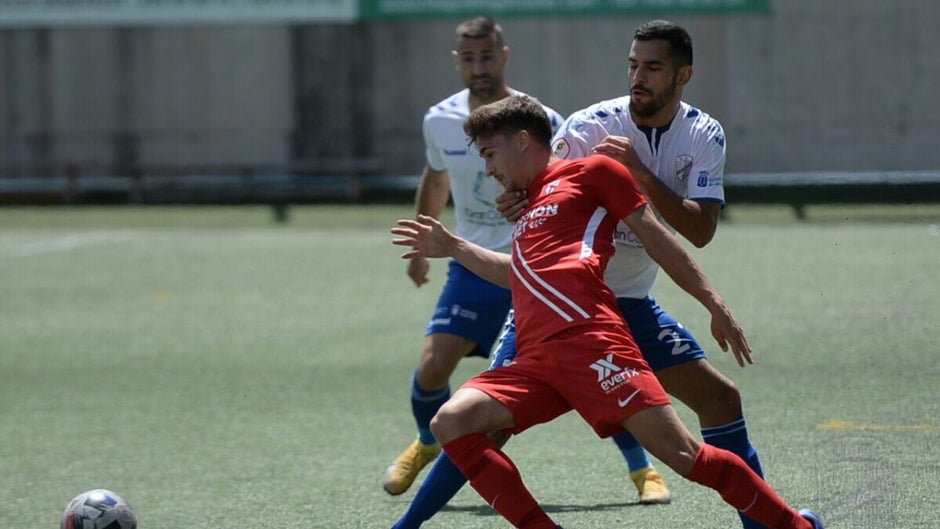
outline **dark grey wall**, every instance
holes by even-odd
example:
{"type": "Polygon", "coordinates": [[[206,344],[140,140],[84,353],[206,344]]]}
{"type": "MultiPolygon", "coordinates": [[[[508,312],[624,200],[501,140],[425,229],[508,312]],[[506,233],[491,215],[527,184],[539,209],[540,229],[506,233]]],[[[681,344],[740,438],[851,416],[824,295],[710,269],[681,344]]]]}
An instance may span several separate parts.
{"type": "MultiPolygon", "coordinates": [[[[387,173],[416,174],[423,164],[420,125],[424,109],[461,87],[450,56],[455,20],[342,25],[43,29],[4,30],[0,39],[0,166],[8,173],[27,172],[42,164],[80,163],[108,170],[186,164],[264,164],[314,158],[368,158],[380,160],[387,173]]],[[[913,170],[940,169],[940,106],[932,103],[940,82],[940,31],[940,3],[927,0],[832,0],[775,0],[771,15],[673,17],[691,31],[696,44],[696,72],[685,98],[720,119],[728,132],[730,172],[825,170],[913,170]]],[[[564,114],[626,90],[626,55],[633,28],[648,17],[510,18],[501,21],[513,53],[506,76],[511,85],[538,97],[564,114]]]]}

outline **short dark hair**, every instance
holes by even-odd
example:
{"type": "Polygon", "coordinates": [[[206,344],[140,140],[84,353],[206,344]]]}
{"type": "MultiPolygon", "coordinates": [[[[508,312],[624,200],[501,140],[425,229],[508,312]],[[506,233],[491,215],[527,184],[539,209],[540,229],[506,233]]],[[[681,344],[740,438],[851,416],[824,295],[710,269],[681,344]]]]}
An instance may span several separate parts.
{"type": "Polygon", "coordinates": [[[680,26],[670,21],[664,20],[653,20],[640,25],[635,31],[634,36],[634,40],[642,41],[659,40],[664,40],[669,43],[673,57],[679,65],[693,65],[693,51],[692,40],[688,32],[680,26]]]}
{"type": "Polygon", "coordinates": [[[490,17],[483,16],[479,16],[464,21],[459,24],[456,29],[456,36],[458,40],[462,38],[470,38],[474,39],[485,38],[491,35],[495,34],[498,48],[502,48],[504,45],[502,27],[490,17]]]}
{"type": "Polygon", "coordinates": [[[501,134],[511,135],[525,129],[533,139],[547,147],[550,145],[552,134],[551,122],[543,106],[534,98],[522,95],[513,95],[495,102],[478,107],[470,114],[463,127],[471,142],[475,143],[480,137],[489,137],[501,134]]]}

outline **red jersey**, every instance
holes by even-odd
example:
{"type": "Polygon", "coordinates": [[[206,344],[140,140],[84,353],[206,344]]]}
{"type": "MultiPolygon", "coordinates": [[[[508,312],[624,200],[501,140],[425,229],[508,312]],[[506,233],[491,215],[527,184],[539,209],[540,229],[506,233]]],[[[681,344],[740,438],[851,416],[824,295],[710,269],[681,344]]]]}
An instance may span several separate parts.
{"type": "Polygon", "coordinates": [[[645,199],[628,169],[618,162],[602,154],[584,158],[554,162],[534,178],[526,193],[530,205],[519,219],[514,228],[510,279],[518,336],[518,349],[521,353],[528,347],[542,342],[560,331],[581,325],[608,324],[624,325],[614,295],[604,282],[604,271],[614,251],[614,231],[618,222],[645,204],[645,199]]]}

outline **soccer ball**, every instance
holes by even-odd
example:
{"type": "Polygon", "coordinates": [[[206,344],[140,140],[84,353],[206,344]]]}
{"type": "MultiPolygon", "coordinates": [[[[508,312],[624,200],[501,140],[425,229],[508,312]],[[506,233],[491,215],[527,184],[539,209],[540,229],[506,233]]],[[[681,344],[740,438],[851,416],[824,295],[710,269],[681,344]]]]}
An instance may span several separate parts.
{"type": "Polygon", "coordinates": [[[60,525],[60,529],[136,529],[137,524],[135,515],[130,505],[120,496],[111,491],[104,489],[96,489],[81,493],[71,500],[64,511],[60,525]]]}

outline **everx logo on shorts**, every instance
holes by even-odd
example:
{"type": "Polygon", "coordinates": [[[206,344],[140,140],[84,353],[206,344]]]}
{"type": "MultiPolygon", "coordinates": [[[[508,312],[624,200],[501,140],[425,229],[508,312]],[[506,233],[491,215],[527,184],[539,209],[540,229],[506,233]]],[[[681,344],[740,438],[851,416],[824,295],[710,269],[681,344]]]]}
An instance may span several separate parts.
{"type": "Polygon", "coordinates": [[[608,394],[625,384],[634,376],[639,374],[638,370],[634,368],[623,368],[613,363],[614,355],[610,352],[605,359],[601,359],[588,366],[597,373],[597,380],[602,389],[608,394]]]}

